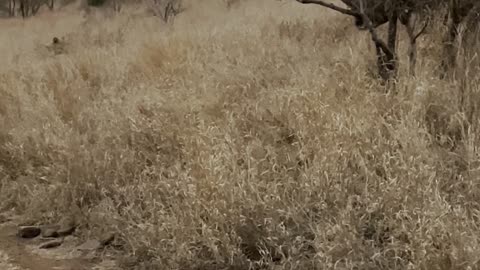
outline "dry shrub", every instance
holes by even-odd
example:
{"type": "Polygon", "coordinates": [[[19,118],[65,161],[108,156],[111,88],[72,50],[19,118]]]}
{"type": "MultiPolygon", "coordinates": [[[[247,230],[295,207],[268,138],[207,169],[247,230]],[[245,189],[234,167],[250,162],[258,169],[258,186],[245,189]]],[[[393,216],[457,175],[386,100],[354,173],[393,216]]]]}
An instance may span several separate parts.
{"type": "Polygon", "coordinates": [[[150,12],[151,12],[156,16],[161,17],[164,22],[168,22],[171,18],[173,18],[177,15],[182,12],[184,8],[183,5],[182,0],[148,0],[150,1],[146,1],[147,5],[149,8],[150,12]]]}

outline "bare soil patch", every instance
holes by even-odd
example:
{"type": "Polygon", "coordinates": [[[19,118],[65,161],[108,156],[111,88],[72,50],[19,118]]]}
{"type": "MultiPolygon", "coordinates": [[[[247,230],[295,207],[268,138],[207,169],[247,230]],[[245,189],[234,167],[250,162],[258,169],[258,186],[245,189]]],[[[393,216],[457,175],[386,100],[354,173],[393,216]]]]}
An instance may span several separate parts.
{"type": "Polygon", "coordinates": [[[0,265],[3,268],[23,270],[29,269],[36,270],[78,270],[95,269],[99,270],[114,269],[114,263],[111,261],[105,261],[99,262],[98,258],[93,254],[84,252],[76,248],[77,244],[76,239],[72,236],[65,238],[61,246],[49,249],[39,249],[40,244],[50,241],[41,238],[31,239],[24,239],[17,237],[18,226],[13,222],[7,222],[0,225],[0,265]]]}

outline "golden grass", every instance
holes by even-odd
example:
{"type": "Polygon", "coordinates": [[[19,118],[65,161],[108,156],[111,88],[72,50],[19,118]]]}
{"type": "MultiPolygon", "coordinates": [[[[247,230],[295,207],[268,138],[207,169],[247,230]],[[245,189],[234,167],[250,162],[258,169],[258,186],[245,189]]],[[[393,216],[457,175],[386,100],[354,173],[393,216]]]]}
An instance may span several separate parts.
{"type": "Polygon", "coordinates": [[[135,257],[138,264],[148,264],[155,269],[246,269],[263,265],[267,269],[477,269],[480,235],[478,224],[480,190],[479,185],[478,73],[467,71],[456,81],[440,81],[434,70],[439,64],[439,37],[434,30],[423,39],[416,79],[408,78],[402,68],[396,93],[385,94],[385,89],[371,75],[376,71],[368,33],[356,31],[349,19],[320,8],[279,1],[248,1],[229,10],[212,0],[194,4],[169,26],[150,16],[135,16],[126,11],[120,17],[83,16],[74,12],[47,14],[26,20],[10,19],[0,26],[0,126],[0,208],[24,214],[36,221],[56,221],[63,215],[76,214],[84,234],[95,234],[105,229],[118,231],[127,253],[135,257]],[[66,36],[68,53],[53,56],[41,45],[49,43],[53,36],[66,36]]]}

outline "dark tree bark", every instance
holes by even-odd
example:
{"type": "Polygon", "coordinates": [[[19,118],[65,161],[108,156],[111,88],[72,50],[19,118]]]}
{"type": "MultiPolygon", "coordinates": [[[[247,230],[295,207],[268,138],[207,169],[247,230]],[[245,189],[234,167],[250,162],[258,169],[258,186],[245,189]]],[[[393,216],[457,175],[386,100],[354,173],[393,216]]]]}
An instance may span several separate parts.
{"type": "Polygon", "coordinates": [[[55,2],[55,0],[49,0],[48,5],[49,10],[54,10],[55,2]]]}
{"type": "Polygon", "coordinates": [[[20,7],[19,7],[23,18],[26,18],[28,15],[28,7],[27,0],[20,0],[20,7]]]}
{"type": "Polygon", "coordinates": [[[32,16],[36,15],[36,14],[40,8],[42,4],[43,3],[37,0],[33,0],[33,1],[30,6],[31,8],[30,13],[32,16]]]}
{"type": "Polygon", "coordinates": [[[430,22],[430,18],[426,19],[421,29],[416,33],[417,18],[414,14],[410,13],[407,18],[406,29],[409,39],[409,47],[408,51],[409,65],[409,75],[413,77],[417,74],[415,71],[417,59],[417,40],[425,31],[430,22]]]}
{"type": "MultiPolygon", "coordinates": [[[[458,48],[456,44],[459,40],[460,26],[471,13],[476,13],[480,12],[480,2],[477,2],[477,0],[450,0],[448,8],[449,21],[447,33],[445,38],[444,47],[444,58],[441,63],[441,79],[450,76],[455,69],[457,64],[457,60],[458,48]]],[[[476,18],[476,25],[472,25],[475,28],[479,27],[480,23],[478,22],[478,18],[476,18]]]]}
{"type": "Polygon", "coordinates": [[[9,0],[9,16],[11,17],[15,16],[16,2],[16,0],[9,0]]]}
{"type": "Polygon", "coordinates": [[[331,3],[328,3],[322,0],[296,0],[299,2],[305,4],[315,4],[323,6],[344,14],[355,17],[356,25],[362,29],[366,29],[370,32],[372,40],[375,45],[376,50],[378,73],[383,80],[388,81],[396,76],[397,66],[396,47],[399,12],[393,8],[388,15],[389,28],[388,33],[387,43],[380,39],[377,34],[375,28],[384,23],[385,18],[384,14],[380,16],[376,16],[375,11],[368,11],[369,7],[377,10],[379,7],[378,3],[370,7],[365,5],[364,0],[355,0],[356,2],[341,0],[353,9],[347,9],[339,7],[331,3]],[[374,17],[375,23],[371,22],[374,17]]]}

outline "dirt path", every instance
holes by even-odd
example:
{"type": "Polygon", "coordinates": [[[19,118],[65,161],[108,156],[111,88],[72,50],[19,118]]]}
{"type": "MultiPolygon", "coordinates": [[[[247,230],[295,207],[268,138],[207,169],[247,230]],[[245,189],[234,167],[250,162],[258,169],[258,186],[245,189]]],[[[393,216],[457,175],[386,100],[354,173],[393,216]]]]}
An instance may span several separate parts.
{"type": "Polygon", "coordinates": [[[113,261],[103,261],[95,264],[93,256],[88,256],[75,249],[74,241],[67,241],[58,248],[46,250],[37,248],[40,240],[21,239],[16,236],[17,226],[10,222],[8,223],[0,224],[0,269],[3,270],[89,270],[103,270],[118,269],[114,266],[113,261]]]}

